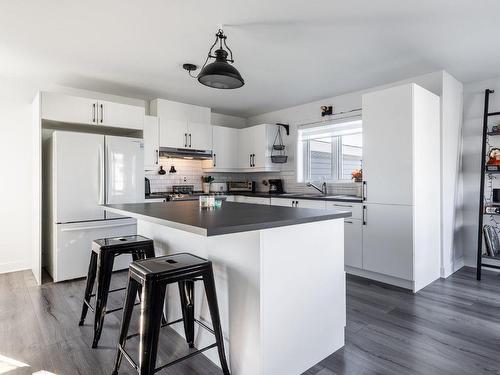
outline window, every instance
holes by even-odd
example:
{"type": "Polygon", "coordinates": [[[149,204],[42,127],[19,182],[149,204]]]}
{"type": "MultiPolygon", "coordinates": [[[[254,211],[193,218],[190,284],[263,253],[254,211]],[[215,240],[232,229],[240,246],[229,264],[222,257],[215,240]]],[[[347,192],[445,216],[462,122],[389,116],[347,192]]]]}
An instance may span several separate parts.
{"type": "Polygon", "coordinates": [[[361,120],[355,121],[341,122],[326,124],[319,126],[299,128],[298,137],[298,182],[346,182],[352,179],[351,173],[355,170],[362,168],[362,127],[361,120]]]}

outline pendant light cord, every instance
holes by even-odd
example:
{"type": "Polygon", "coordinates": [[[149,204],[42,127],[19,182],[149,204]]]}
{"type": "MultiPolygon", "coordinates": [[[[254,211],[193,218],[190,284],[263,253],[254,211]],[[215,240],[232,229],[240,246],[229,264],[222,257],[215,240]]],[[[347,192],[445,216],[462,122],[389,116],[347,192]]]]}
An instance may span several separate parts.
{"type": "Polygon", "coordinates": [[[207,57],[204,63],[199,72],[196,76],[193,75],[191,70],[188,72],[191,77],[196,79],[207,64],[210,58],[214,58],[216,57],[212,55],[212,50],[216,45],[220,38],[220,48],[223,49],[223,44],[227,49],[230,53],[230,59],[226,60],[234,64],[234,61],[232,51],[227,45],[226,41],[226,37],[224,36],[223,31],[222,29],[219,29],[214,42],[209,50],[207,57]]]}

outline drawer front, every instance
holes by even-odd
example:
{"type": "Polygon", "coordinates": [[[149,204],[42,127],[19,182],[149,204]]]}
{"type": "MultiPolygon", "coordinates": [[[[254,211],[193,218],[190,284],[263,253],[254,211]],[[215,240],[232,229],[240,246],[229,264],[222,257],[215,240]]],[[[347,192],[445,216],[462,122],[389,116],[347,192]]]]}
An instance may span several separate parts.
{"type": "Polygon", "coordinates": [[[325,209],[325,201],[314,200],[300,199],[296,201],[296,207],[303,208],[323,209],[325,209]]]}
{"type": "Polygon", "coordinates": [[[327,201],[326,204],[326,208],[329,209],[334,209],[350,211],[352,212],[352,219],[360,220],[364,219],[362,217],[362,203],[339,202],[338,201],[334,202],[333,202],[327,201]]]}
{"type": "Polygon", "coordinates": [[[358,268],[363,268],[363,257],[362,234],[362,222],[363,221],[349,218],[344,219],[344,254],[345,265],[358,268]]]}

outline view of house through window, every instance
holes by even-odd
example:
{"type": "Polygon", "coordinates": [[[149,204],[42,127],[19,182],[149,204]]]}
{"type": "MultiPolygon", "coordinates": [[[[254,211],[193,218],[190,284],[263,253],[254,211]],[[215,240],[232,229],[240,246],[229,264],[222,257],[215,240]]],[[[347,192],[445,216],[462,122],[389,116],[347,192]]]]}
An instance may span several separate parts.
{"type": "Polygon", "coordinates": [[[298,148],[298,178],[299,182],[324,182],[346,182],[352,179],[351,173],[355,170],[362,168],[362,126],[361,121],[346,122],[324,125],[299,129],[298,148]]]}

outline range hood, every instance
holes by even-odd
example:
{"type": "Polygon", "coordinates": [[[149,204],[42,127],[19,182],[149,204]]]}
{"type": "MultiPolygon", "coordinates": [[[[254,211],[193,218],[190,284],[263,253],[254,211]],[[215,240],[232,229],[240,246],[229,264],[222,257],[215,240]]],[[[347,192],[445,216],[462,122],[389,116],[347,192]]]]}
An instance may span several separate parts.
{"type": "Polygon", "coordinates": [[[212,150],[200,150],[188,148],[181,148],[163,147],[159,147],[159,155],[165,157],[175,158],[190,159],[203,160],[212,159],[212,150]]]}

